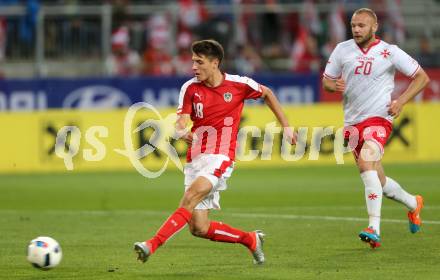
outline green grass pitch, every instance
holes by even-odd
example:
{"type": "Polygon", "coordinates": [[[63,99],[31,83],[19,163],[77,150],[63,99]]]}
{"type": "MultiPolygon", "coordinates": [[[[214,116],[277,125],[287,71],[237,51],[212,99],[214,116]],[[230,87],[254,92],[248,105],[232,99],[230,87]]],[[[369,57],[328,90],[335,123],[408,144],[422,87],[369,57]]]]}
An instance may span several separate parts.
{"type": "Polygon", "coordinates": [[[374,251],[357,239],[357,234],[367,223],[362,183],[355,167],[348,165],[344,166],[240,169],[239,163],[229,183],[229,189],[222,193],[222,210],[212,212],[212,218],[246,230],[262,229],[267,234],[265,248],[267,264],[254,267],[250,253],[240,245],[213,242],[192,237],[186,229],[174,237],[144,264],[136,262],[132,247],[133,242],[149,238],[176,207],[182,194],[183,175],[176,171],[167,172],[157,179],[146,179],[134,172],[49,174],[41,175],[0,175],[0,279],[327,279],[440,279],[440,163],[414,164],[385,165],[387,175],[396,179],[410,192],[423,194],[426,206],[421,215],[425,222],[420,233],[409,234],[405,207],[385,198],[382,209],[382,247],[374,251]],[[40,235],[47,235],[59,240],[65,255],[59,267],[48,271],[39,271],[26,262],[25,253],[29,240],[40,235]]]}

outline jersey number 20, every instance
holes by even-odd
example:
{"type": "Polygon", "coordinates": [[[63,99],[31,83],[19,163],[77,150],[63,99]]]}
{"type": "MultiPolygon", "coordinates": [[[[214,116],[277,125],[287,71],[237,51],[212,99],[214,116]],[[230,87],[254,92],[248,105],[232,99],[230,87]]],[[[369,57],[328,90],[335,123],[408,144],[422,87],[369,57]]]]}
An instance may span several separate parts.
{"type": "Polygon", "coordinates": [[[357,75],[361,74],[365,75],[369,75],[371,73],[372,63],[371,61],[366,61],[368,62],[362,61],[358,61],[361,63],[355,69],[355,74],[357,75]]]}

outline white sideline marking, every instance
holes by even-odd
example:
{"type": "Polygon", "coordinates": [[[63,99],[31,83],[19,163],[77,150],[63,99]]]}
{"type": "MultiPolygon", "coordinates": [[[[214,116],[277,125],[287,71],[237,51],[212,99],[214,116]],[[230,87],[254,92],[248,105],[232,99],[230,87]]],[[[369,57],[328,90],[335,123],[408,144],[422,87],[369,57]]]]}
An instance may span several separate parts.
{"type": "MultiPolygon", "coordinates": [[[[37,214],[45,214],[82,215],[91,215],[98,216],[115,214],[138,215],[163,216],[169,216],[170,212],[166,211],[133,210],[57,210],[25,210],[5,209],[0,211],[0,217],[2,213],[15,214],[20,214],[25,215],[27,211],[37,214]]],[[[254,213],[245,213],[229,212],[225,211],[222,215],[228,215],[233,217],[248,218],[264,218],[277,219],[300,220],[315,220],[338,221],[349,221],[364,222],[369,220],[367,218],[353,217],[324,216],[308,215],[278,214],[254,213]]],[[[381,219],[382,222],[395,223],[408,223],[408,220],[388,219],[381,219]]],[[[424,224],[440,225],[440,221],[432,220],[422,220],[423,225],[424,224]]]]}
{"type": "MultiPolygon", "coordinates": [[[[262,218],[285,219],[296,220],[301,219],[316,220],[339,221],[360,221],[364,222],[369,220],[367,218],[351,217],[323,216],[314,216],[282,214],[268,214],[260,213],[262,214],[248,213],[229,213],[230,215],[235,217],[250,218],[262,218]]],[[[397,223],[408,223],[408,220],[386,219],[381,219],[382,222],[397,223]]],[[[439,224],[440,226],[440,221],[421,220],[423,224],[439,224]]]]}
{"type": "MultiPolygon", "coordinates": [[[[308,209],[317,210],[315,209],[334,210],[341,210],[345,211],[354,210],[364,210],[366,209],[365,205],[361,206],[357,206],[282,206],[277,208],[277,210],[286,212],[291,211],[308,209]]],[[[382,210],[396,210],[405,211],[405,207],[398,205],[395,206],[391,205],[385,205],[387,206],[382,205],[382,210]]],[[[252,211],[256,211],[261,212],[270,211],[274,209],[273,207],[254,207],[249,209],[252,211]]],[[[425,210],[440,210],[440,205],[428,205],[423,208],[425,210]]],[[[241,208],[235,208],[229,207],[231,208],[227,208],[227,211],[240,211],[241,208]]]]}

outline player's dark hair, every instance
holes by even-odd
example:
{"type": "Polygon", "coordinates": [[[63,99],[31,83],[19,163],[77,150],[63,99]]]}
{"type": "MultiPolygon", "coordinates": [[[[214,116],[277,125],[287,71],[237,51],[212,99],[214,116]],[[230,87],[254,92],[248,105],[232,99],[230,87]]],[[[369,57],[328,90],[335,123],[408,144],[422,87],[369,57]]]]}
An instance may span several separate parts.
{"type": "Polygon", "coordinates": [[[224,50],[221,44],[218,42],[212,39],[207,39],[209,40],[202,40],[193,42],[191,48],[192,52],[197,55],[203,55],[210,59],[215,58],[219,59],[219,66],[222,61],[224,56],[224,50]]]}
{"type": "Polygon", "coordinates": [[[377,24],[377,17],[375,13],[372,9],[366,8],[361,8],[354,11],[353,15],[358,14],[366,13],[367,14],[371,16],[375,21],[377,24]]]}

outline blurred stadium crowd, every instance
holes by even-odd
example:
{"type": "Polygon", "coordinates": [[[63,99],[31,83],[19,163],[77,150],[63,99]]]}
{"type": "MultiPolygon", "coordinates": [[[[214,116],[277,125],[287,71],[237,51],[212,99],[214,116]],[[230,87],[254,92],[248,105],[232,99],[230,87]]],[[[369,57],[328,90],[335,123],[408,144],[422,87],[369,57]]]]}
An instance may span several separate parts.
{"type": "MultiPolygon", "coordinates": [[[[407,27],[417,23],[406,21],[405,12],[411,13],[414,3],[403,0],[347,0],[343,1],[317,0],[180,0],[176,1],[164,0],[119,0],[97,1],[75,0],[0,0],[0,72],[6,63],[27,62],[42,63],[43,58],[47,61],[85,60],[102,66],[100,74],[114,76],[138,76],[191,75],[191,54],[189,48],[192,41],[201,38],[213,38],[224,44],[227,54],[224,70],[250,75],[257,72],[289,72],[306,73],[322,71],[328,57],[337,43],[350,38],[349,20],[354,9],[365,6],[377,10],[380,26],[378,34],[385,41],[398,44],[417,59],[424,68],[440,67],[438,47],[439,36],[435,18],[427,28],[411,29],[407,27]],[[38,43],[38,32],[40,26],[42,43],[38,43]],[[109,21],[105,17],[105,11],[110,11],[109,21]],[[109,36],[103,36],[107,31],[109,36]]],[[[417,7],[425,9],[427,3],[439,11],[439,1],[418,1],[417,7]]]]}

